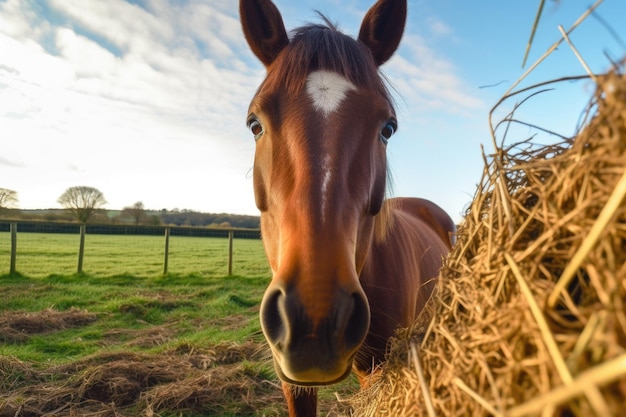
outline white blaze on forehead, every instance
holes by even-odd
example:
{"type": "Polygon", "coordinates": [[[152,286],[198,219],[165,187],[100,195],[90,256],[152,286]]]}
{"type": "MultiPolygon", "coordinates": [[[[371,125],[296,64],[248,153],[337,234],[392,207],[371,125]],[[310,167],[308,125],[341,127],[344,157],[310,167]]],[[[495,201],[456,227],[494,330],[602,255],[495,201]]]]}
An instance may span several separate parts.
{"type": "Polygon", "coordinates": [[[322,112],[325,116],[334,111],[337,110],[342,101],[345,97],[348,91],[356,90],[356,87],[348,80],[336,73],[328,71],[321,70],[311,73],[308,77],[306,86],[307,92],[312,100],[315,107],[322,112]]]}

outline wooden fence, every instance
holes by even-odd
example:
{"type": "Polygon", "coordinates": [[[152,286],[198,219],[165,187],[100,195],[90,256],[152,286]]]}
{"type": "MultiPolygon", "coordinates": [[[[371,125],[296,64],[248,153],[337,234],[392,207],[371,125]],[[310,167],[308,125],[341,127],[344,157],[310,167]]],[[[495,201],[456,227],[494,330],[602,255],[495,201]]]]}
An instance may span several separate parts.
{"type": "Polygon", "coordinates": [[[46,233],[69,234],[80,234],[77,265],[77,273],[83,273],[83,264],[85,241],[85,235],[97,234],[114,235],[163,236],[164,244],[163,274],[168,274],[170,248],[170,236],[208,237],[228,238],[228,267],[227,272],[229,276],[233,274],[233,242],[234,238],[243,239],[260,239],[260,231],[256,229],[213,228],[197,227],[162,226],[120,225],[109,225],[22,221],[0,221],[0,232],[10,232],[10,253],[9,274],[15,274],[17,270],[18,232],[23,233],[46,233]]]}

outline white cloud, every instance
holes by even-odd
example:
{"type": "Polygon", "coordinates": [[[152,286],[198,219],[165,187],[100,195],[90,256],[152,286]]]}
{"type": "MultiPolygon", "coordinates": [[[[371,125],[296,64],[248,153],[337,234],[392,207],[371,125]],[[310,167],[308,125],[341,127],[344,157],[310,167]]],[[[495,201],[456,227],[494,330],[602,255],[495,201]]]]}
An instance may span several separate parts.
{"type": "Polygon", "coordinates": [[[104,192],[111,208],[118,208],[140,199],[157,207],[177,207],[212,211],[255,212],[248,171],[252,163],[254,143],[243,125],[247,104],[260,80],[260,66],[249,67],[238,56],[245,46],[233,4],[214,6],[192,2],[176,9],[159,0],[148,4],[148,10],[120,1],[48,1],[60,24],[52,25],[30,8],[32,4],[10,1],[3,4],[0,21],[22,22],[9,27],[0,25],[0,48],[3,52],[3,62],[0,68],[0,120],[3,130],[0,140],[0,177],[7,186],[20,192],[21,207],[55,207],[56,197],[67,187],[80,184],[96,186],[104,192]],[[28,25],[38,30],[27,31],[28,25]]]}
{"type": "Polygon", "coordinates": [[[437,18],[432,16],[427,19],[427,24],[430,32],[437,36],[443,37],[447,37],[452,36],[454,32],[452,28],[444,22],[437,18]]]}
{"type": "Polygon", "coordinates": [[[27,8],[21,0],[8,0],[0,4],[0,32],[12,37],[22,38],[28,36],[37,37],[41,35],[41,32],[46,30],[47,26],[46,21],[40,21],[34,11],[27,8]],[[33,25],[32,22],[37,22],[37,25],[33,25]]]}
{"type": "Polygon", "coordinates": [[[484,105],[457,74],[452,63],[440,56],[419,36],[408,34],[405,38],[399,51],[383,69],[391,81],[392,85],[401,97],[401,102],[406,102],[415,113],[436,110],[445,110],[447,115],[464,116],[472,115],[476,110],[482,110],[484,105]]]}
{"type": "Polygon", "coordinates": [[[192,36],[205,44],[208,52],[213,56],[232,59],[236,55],[233,50],[233,46],[244,47],[239,20],[232,16],[218,10],[216,6],[202,3],[192,3],[186,7],[184,15],[190,18],[178,22],[178,26],[182,29],[186,31],[192,36]]]}
{"type": "MultiPolygon", "coordinates": [[[[131,49],[140,50],[146,46],[145,40],[149,39],[164,42],[170,40],[174,37],[173,28],[164,20],[160,19],[138,6],[129,3],[123,0],[109,0],[105,2],[97,0],[49,0],[51,7],[70,18],[75,24],[107,40],[122,50],[127,51],[131,49]]],[[[149,54],[149,48],[144,51],[149,54]]]]}
{"type": "Polygon", "coordinates": [[[16,162],[0,156],[0,165],[3,165],[16,168],[23,166],[18,162],[16,162]]]}
{"type": "Polygon", "coordinates": [[[77,77],[81,78],[104,77],[109,76],[113,71],[116,64],[116,58],[112,53],[95,42],[85,37],[78,35],[70,29],[66,28],[59,28],[56,33],[56,45],[58,49],[60,57],[66,60],[73,69],[77,77]]]}
{"type": "Polygon", "coordinates": [[[74,74],[70,65],[62,59],[47,54],[42,47],[31,39],[14,39],[0,33],[0,48],[3,52],[3,67],[4,71],[0,69],[5,76],[13,78],[16,77],[24,81],[48,87],[61,87],[69,85],[74,80],[74,74]]]}

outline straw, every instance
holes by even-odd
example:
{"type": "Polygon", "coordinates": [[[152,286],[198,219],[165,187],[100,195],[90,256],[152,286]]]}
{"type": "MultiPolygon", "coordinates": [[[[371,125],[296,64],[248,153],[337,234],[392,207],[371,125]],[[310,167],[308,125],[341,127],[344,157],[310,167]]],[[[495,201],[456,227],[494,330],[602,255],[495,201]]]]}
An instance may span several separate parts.
{"type": "Polygon", "coordinates": [[[595,223],[571,261],[563,272],[548,300],[548,306],[553,307],[558,299],[559,295],[568,284],[583,261],[594,246],[615,213],[620,206],[626,195],[626,171],[625,171],[595,223]]]}
{"type": "Polygon", "coordinates": [[[525,140],[505,148],[498,148],[491,159],[484,155],[485,165],[474,199],[458,229],[456,246],[445,261],[434,293],[420,320],[391,341],[389,357],[376,384],[351,400],[351,416],[388,416],[449,417],[461,415],[520,416],[524,415],[621,416],[626,399],[626,368],[624,364],[626,321],[626,207],[623,202],[626,192],[626,76],[615,72],[597,76],[599,85],[588,106],[596,111],[575,138],[550,145],[541,145],[525,140]]]}
{"type": "Polygon", "coordinates": [[[519,417],[537,413],[545,407],[559,405],[581,394],[590,387],[595,387],[599,385],[603,385],[623,377],[626,372],[626,353],[582,373],[568,386],[562,386],[547,394],[507,411],[507,417],[519,417]]]}

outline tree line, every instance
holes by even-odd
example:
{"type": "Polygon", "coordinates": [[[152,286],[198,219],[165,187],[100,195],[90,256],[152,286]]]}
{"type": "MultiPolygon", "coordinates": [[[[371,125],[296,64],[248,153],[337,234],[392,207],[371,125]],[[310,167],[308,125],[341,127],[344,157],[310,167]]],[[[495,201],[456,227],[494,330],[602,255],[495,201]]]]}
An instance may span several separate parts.
{"type": "Polygon", "coordinates": [[[220,213],[204,213],[185,209],[181,210],[175,209],[147,210],[141,200],[120,210],[107,210],[102,208],[107,202],[102,192],[95,188],[86,186],[69,187],[56,201],[65,209],[27,210],[17,209],[18,201],[17,192],[4,188],[0,188],[0,218],[7,218],[27,220],[62,221],[77,221],[82,224],[90,223],[111,224],[160,225],[210,227],[259,228],[259,217],[255,216],[220,213]]]}

